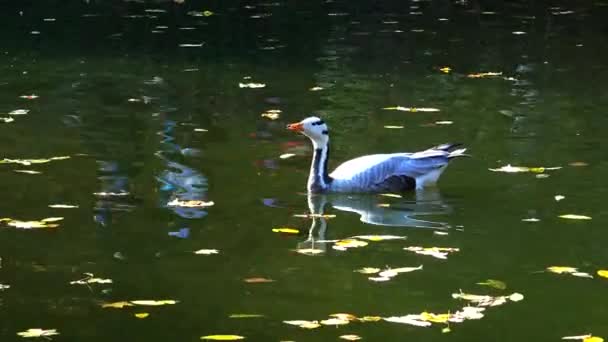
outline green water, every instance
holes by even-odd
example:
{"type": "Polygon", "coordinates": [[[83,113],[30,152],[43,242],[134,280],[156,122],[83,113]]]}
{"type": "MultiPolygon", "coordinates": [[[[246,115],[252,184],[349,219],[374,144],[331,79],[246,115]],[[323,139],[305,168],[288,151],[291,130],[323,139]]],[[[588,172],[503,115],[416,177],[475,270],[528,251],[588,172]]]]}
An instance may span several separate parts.
{"type": "Polygon", "coordinates": [[[608,281],[595,273],[608,267],[605,197],[608,88],[607,2],[597,1],[546,4],[525,2],[367,1],[187,1],[182,5],[167,3],[49,1],[0,5],[4,26],[0,34],[0,112],[15,121],[0,124],[0,158],[19,159],[71,157],[37,165],[0,164],[0,217],[24,221],[63,216],[57,228],[22,229],[0,223],[0,283],[11,287],[0,291],[0,341],[22,340],[16,334],[31,328],[58,329],[53,341],[195,341],[208,334],[237,334],[251,341],[331,341],[352,333],[368,341],[555,341],[564,336],[587,334],[608,337],[608,281]],[[397,198],[374,195],[307,197],[304,189],[311,157],[308,141],[285,130],[285,125],[313,114],[322,116],[331,127],[332,151],[330,168],[358,155],[417,150],[448,141],[465,143],[473,157],[454,161],[436,189],[397,198]],[[455,323],[424,327],[382,321],[305,329],[282,323],[286,320],[323,320],[333,313],[388,317],[427,312],[454,313],[467,304],[451,297],[459,291],[497,296],[523,293],[524,300],[486,308],[483,319],[455,323]],[[371,242],[363,247],[339,251],[323,241],[366,234],[407,235],[407,240],[371,242]],[[364,267],[418,267],[423,270],[398,275],[387,282],[375,282],[354,270],[364,267]],[[507,174],[488,171],[508,164],[562,168],[538,173],[507,174]],[[403,250],[407,246],[459,248],[444,260],[403,250]],[[177,300],[175,305],[102,308],[102,303],[139,300],[177,300]],[[594,275],[594,279],[541,272],[549,266],[571,266],[594,275]],[[167,207],[172,199],[214,201],[206,208],[167,207]],[[70,285],[71,281],[85,278],[84,272],[114,281],[110,284],[70,285]],[[392,106],[438,108],[439,112],[409,112],[382,110],[392,106]],[[507,283],[505,291],[475,284],[493,278],[507,283]],[[279,226],[299,229],[297,236],[272,233],[279,226]],[[336,218],[300,218],[312,209],[336,218]],[[467,78],[468,73],[503,72],[497,77],[467,78]],[[588,215],[592,220],[568,220],[557,217],[564,214],[588,215]],[[269,109],[282,110],[277,121],[260,116],[269,109]],[[323,251],[315,256],[299,254],[295,250],[312,247],[323,251]],[[239,88],[239,83],[265,83],[264,89],[239,88]],[[218,255],[195,255],[198,249],[218,249],[218,255]],[[257,318],[230,318],[230,314],[258,314],[257,318]],[[15,109],[29,109],[28,115],[6,115],[15,109]],[[273,279],[267,283],[246,283],[247,278],[273,279]],[[195,17],[187,12],[213,11],[209,16],[195,17]],[[53,204],[71,204],[78,208],[49,208],[53,204]],[[296,153],[293,158],[279,159],[284,153],[296,153]],[[142,320],[133,314],[145,312],[150,315],[142,320]],[[18,97],[35,93],[36,100],[18,97]],[[33,169],[41,174],[14,172],[33,169]],[[199,47],[178,46],[205,43],[199,47]]]}

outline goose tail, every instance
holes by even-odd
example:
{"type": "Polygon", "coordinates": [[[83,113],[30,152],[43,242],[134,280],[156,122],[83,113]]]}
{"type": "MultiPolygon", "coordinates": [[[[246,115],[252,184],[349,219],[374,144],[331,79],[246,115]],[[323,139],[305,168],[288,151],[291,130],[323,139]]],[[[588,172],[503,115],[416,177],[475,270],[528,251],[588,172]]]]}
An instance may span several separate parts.
{"type": "Polygon", "coordinates": [[[462,149],[457,149],[449,152],[448,156],[448,159],[450,159],[458,157],[470,157],[470,155],[465,153],[467,149],[465,148],[460,148],[462,149]]]}

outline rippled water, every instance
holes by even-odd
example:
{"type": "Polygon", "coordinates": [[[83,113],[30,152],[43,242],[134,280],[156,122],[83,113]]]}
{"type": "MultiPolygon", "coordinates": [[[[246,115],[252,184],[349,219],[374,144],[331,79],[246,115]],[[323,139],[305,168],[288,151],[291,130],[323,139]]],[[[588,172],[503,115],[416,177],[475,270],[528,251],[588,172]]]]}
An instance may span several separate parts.
{"type": "Polygon", "coordinates": [[[0,190],[0,226],[0,283],[11,287],[0,290],[0,341],[20,340],[16,333],[32,328],[57,329],[60,334],[48,337],[58,341],[194,341],[211,334],[237,334],[254,341],[328,341],[352,333],[366,340],[553,341],[565,336],[587,334],[608,337],[606,294],[608,281],[595,273],[608,267],[605,197],[605,156],[608,96],[607,1],[553,3],[441,1],[275,1],[186,1],[182,4],[165,2],[56,2],[0,5],[5,29],[0,32],[0,117],[15,120],[0,124],[0,190]],[[438,189],[395,197],[360,195],[305,196],[305,184],[311,155],[308,141],[285,130],[285,125],[314,113],[326,119],[332,131],[331,167],[362,154],[417,150],[448,141],[463,142],[473,157],[454,161],[443,177],[438,189]],[[429,312],[453,314],[467,304],[451,296],[459,291],[496,296],[522,293],[524,300],[487,308],[482,319],[448,324],[435,323],[429,328],[383,321],[305,329],[282,323],[286,320],[322,320],[334,313],[387,317],[429,312]],[[328,241],[369,234],[407,236],[407,240],[369,242],[367,246],[339,251],[328,241]],[[363,267],[419,267],[424,269],[398,275],[387,282],[375,282],[354,271],[363,267]],[[458,248],[444,260],[403,250],[408,246],[458,248]],[[102,308],[104,303],[137,300],[176,300],[176,305],[102,308]],[[8,220],[31,221],[63,216],[55,228],[24,229],[8,220]],[[515,174],[488,171],[508,164],[561,169],[515,174]],[[571,266],[593,275],[594,279],[544,272],[548,266],[571,266]],[[189,208],[167,205],[175,199],[214,202],[212,206],[189,208]],[[81,285],[69,283],[87,277],[86,272],[113,283],[81,285]],[[506,282],[505,291],[476,284],[489,278],[506,282]],[[71,157],[25,166],[14,160],[59,157],[71,157]],[[436,112],[383,110],[395,106],[440,109],[436,112]],[[297,235],[272,233],[277,226],[300,229],[297,235]],[[587,215],[593,220],[568,220],[557,217],[564,214],[587,215]],[[275,121],[261,115],[271,109],[282,111],[275,121]],[[218,249],[220,254],[196,255],[199,249],[218,249]],[[467,76],[485,71],[503,74],[476,78],[467,76]],[[297,218],[312,212],[336,217],[297,218]],[[238,84],[262,83],[264,88],[241,88],[238,84]],[[234,314],[256,314],[264,317],[229,318],[234,314]],[[18,109],[30,110],[26,115],[8,115],[18,109]],[[54,204],[74,205],[78,208],[50,208],[54,204]],[[313,248],[314,256],[296,252],[313,248]]]}

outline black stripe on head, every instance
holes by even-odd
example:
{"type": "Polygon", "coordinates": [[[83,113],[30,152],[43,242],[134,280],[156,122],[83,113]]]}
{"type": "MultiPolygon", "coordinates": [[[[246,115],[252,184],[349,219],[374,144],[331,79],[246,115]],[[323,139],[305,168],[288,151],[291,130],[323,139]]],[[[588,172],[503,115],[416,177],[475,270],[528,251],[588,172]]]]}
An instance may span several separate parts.
{"type": "Polygon", "coordinates": [[[314,122],[310,125],[317,126],[315,125],[320,125],[324,124],[324,121],[323,120],[319,120],[319,121],[314,122]]]}

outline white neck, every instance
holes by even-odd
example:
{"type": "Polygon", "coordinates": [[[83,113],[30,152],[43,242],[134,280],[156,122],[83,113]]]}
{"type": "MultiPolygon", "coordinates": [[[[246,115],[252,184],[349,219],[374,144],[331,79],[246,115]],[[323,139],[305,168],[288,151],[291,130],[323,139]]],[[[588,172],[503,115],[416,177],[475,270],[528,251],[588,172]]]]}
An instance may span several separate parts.
{"type": "Polygon", "coordinates": [[[325,141],[318,141],[311,139],[313,144],[314,151],[307,185],[307,189],[309,193],[318,193],[323,192],[328,189],[330,180],[329,176],[327,174],[327,163],[329,147],[328,140],[326,137],[325,141]]]}

